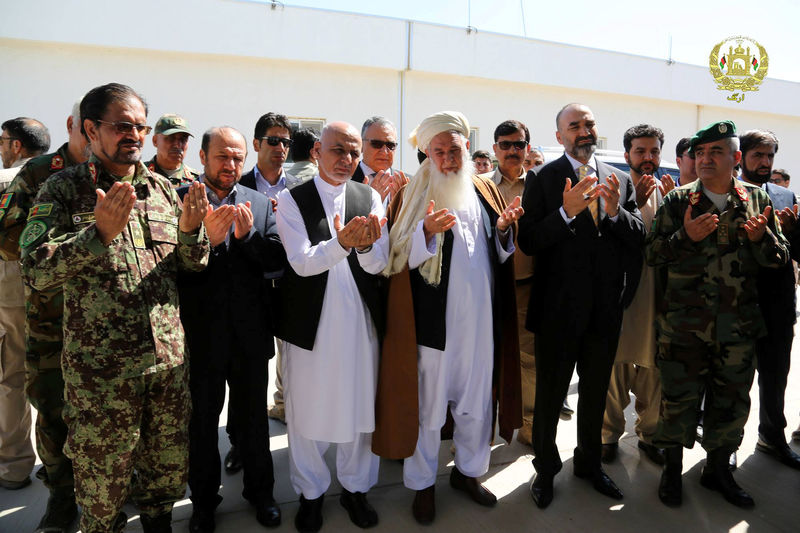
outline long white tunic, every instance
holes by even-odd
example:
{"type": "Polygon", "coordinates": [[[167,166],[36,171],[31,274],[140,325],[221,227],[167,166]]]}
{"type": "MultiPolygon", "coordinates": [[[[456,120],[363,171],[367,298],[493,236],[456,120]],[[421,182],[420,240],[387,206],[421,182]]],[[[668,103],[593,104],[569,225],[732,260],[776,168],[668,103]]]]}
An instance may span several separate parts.
{"type": "MultiPolygon", "coordinates": [[[[493,316],[492,309],[493,287],[493,273],[490,263],[489,242],[482,218],[478,197],[476,192],[466,208],[453,212],[457,222],[452,229],[454,237],[448,283],[445,324],[446,330],[446,342],[444,351],[418,345],[418,359],[420,398],[420,425],[428,429],[439,429],[444,425],[448,403],[452,403],[456,413],[470,415],[477,419],[483,418],[490,400],[493,365],[493,316]]],[[[433,239],[430,248],[426,244],[421,220],[414,234],[409,259],[409,269],[415,268],[434,254],[435,248],[433,239]]],[[[509,235],[507,249],[503,249],[496,235],[494,242],[502,263],[514,252],[513,235],[509,235]]]]}
{"type": "MultiPolygon", "coordinates": [[[[309,351],[289,343],[285,344],[285,366],[284,379],[288,422],[300,435],[313,440],[339,443],[353,441],[358,433],[371,433],[374,429],[374,406],[377,376],[378,337],[368,310],[359,293],[347,261],[348,252],[339,245],[333,225],[334,215],[338,213],[344,224],[346,183],[335,187],[325,182],[317,175],[314,180],[325,211],[332,238],[312,247],[299,209],[289,190],[282,191],[278,198],[277,229],[286,251],[289,263],[299,276],[310,276],[329,271],[319,325],[313,350],[309,351]]],[[[386,267],[388,256],[388,233],[384,227],[381,236],[369,252],[357,255],[360,265],[367,273],[376,274],[386,267]]],[[[385,212],[378,192],[372,190],[371,212],[382,218],[385,212]]]]}

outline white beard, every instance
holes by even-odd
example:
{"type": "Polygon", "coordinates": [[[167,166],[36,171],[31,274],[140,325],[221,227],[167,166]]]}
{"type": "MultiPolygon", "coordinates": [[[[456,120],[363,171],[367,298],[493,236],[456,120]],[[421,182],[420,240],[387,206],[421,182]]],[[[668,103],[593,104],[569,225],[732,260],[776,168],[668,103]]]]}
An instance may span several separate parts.
{"type": "Polygon", "coordinates": [[[435,203],[434,210],[445,208],[452,211],[465,210],[475,194],[472,179],[474,168],[467,158],[462,165],[460,170],[454,173],[443,174],[433,164],[430,170],[430,186],[431,198],[435,203]]]}

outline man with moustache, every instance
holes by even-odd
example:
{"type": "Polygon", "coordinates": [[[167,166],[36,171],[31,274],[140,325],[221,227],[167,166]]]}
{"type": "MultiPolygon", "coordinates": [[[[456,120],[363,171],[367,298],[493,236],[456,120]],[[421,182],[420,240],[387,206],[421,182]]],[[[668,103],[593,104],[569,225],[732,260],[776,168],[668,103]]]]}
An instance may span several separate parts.
{"type": "Polygon", "coordinates": [[[690,154],[696,161],[698,181],[675,190],[666,197],[647,236],[645,252],[647,264],[666,269],[663,301],[657,316],[658,342],[658,363],[662,385],[662,405],[655,445],[665,448],[665,464],[658,490],[659,499],[667,506],[679,506],[682,502],[682,449],[694,446],[698,402],[705,393],[703,446],[708,456],[699,482],[705,487],[720,492],[727,501],[739,507],[752,507],[755,501],[736,483],[729,468],[728,458],[740,445],[750,406],[749,392],[754,374],[756,340],[767,332],[758,302],[758,274],[761,267],[771,268],[774,273],[790,259],[768,196],[763,190],[732,178],[732,169],[741,159],[735,125],[732,121],[720,121],[699,130],[690,141],[690,154]]]}
{"type": "MultiPolygon", "coordinates": [[[[185,328],[191,361],[189,383],[192,400],[192,413],[189,431],[190,446],[189,481],[193,511],[189,526],[191,532],[212,532],[215,528],[214,510],[222,499],[218,493],[220,482],[220,459],[217,441],[219,416],[224,403],[226,382],[230,390],[230,413],[244,470],[242,496],[256,508],[256,520],[267,528],[280,525],[281,514],[273,496],[274,479],[266,408],[267,366],[269,357],[273,354],[272,332],[268,329],[267,315],[271,302],[262,296],[263,273],[283,269],[285,254],[274,227],[275,219],[271,204],[262,194],[237,184],[248,152],[243,135],[229,126],[209,129],[203,136],[200,157],[205,172],[197,179],[205,185],[211,209],[204,222],[211,248],[208,266],[204,271],[181,274],[179,281],[182,322],[185,328]]],[[[178,195],[184,198],[190,187],[178,188],[178,195]]]]}
{"type": "Polygon", "coordinates": [[[690,139],[688,136],[680,139],[676,146],[676,163],[679,169],[678,183],[682,186],[687,185],[696,181],[698,176],[697,173],[694,159],[689,152],[690,139]]]}
{"type": "Polygon", "coordinates": [[[403,186],[407,184],[409,180],[402,171],[392,168],[395,153],[397,146],[397,133],[394,124],[384,117],[380,116],[374,116],[367,119],[362,126],[361,132],[363,151],[363,157],[353,174],[352,179],[368,184],[380,193],[382,200],[386,206],[393,195],[403,186]]]}
{"type": "Polygon", "coordinates": [[[521,422],[519,343],[516,324],[512,253],[515,223],[521,214],[519,196],[507,206],[493,182],[474,176],[468,150],[469,123],[462,113],[447,110],[425,118],[412,133],[411,143],[428,154],[411,183],[398,194],[390,206],[391,223],[389,264],[383,274],[389,276],[387,329],[382,350],[373,451],[386,458],[403,459],[403,484],[416,492],[411,511],[417,523],[430,524],[435,518],[435,488],[441,433],[449,409],[454,422],[455,467],[451,471],[450,486],[465,493],[478,504],[493,507],[498,499],[477,480],[488,471],[496,408],[499,399],[500,435],[509,442],[521,422]]]}
{"type": "MultiPolygon", "coordinates": [[[[532,257],[517,250],[514,256],[514,266],[516,289],[517,319],[520,349],[522,409],[523,421],[517,435],[517,440],[528,445],[532,445],[532,424],[534,405],[536,380],[534,350],[534,335],[525,328],[525,321],[534,267],[532,257]]],[[[516,120],[506,120],[495,128],[493,150],[498,161],[498,168],[492,173],[480,177],[492,179],[507,205],[512,203],[517,196],[521,197],[524,191],[526,172],[523,164],[530,151],[530,134],[526,125],[516,120]]]]}
{"type": "MultiPolygon", "coordinates": [[[[64,393],[64,382],[61,368],[63,299],[61,287],[41,292],[32,288],[26,296],[25,325],[25,391],[32,406],[37,409],[36,428],[36,444],[38,454],[43,464],[44,482],[50,492],[46,510],[37,528],[64,532],[77,516],[78,510],[75,502],[74,483],[71,461],[64,455],[63,448],[67,435],[67,427],[63,419],[64,393]]],[[[19,237],[23,230],[36,195],[46,180],[55,173],[86,161],[91,153],[87,140],[81,131],[80,104],[78,100],[66,122],[69,140],[55,152],[34,158],[22,168],[6,190],[8,205],[0,222],[0,256],[7,261],[18,261],[20,257],[19,237]]]]}
{"type": "MultiPolygon", "coordinates": [[[[796,319],[795,272],[791,261],[777,270],[765,268],[759,269],[758,286],[758,301],[766,323],[767,335],[756,341],[756,356],[759,390],[759,436],[756,449],[795,469],[800,469],[800,456],[788,446],[784,431],[787,425],[784,413],[784,399],[790,365],[794,326],[796,319]]],[[[789,241],[789,249],[794,260],[800,259],[799,225],[795,224],[797,200],[793,192],[769,182],[775,155],[778,150],[778,140],[774,133],[763,130],[750,130],[739,136],[742,158],[742,181],[763,188],[771,199],[773,206],[783,225],[784,234],[789,241]]]]}
{"type": "Polygon", "coordinates": [[[64,299],[62,368],[65,386],[64,418],[69,429],[64,452],[72,460],[77,503],[82,507],[81,530],[87,533],[122,531],[128,519],[122,511],[134,468],[139,476],[131,495],[139,508],[144,532],[170,532],[172,506],[184,496],[188,461],[188,417],[190,403],[184,354],[184,334],[178,315],[177,271],[201,269],[207,264],[208,243],[202,222],[208,205],[203,184],[193,183],[182,207],[167,179],[152,173],[140,161],[142,144],[150,128],[145,124],[148,109],[141,96],[128,86],[112,83],[89,90],[80,104],[82,131],[89,139],[93,151],[89,161],[66,169],[48,179],[37,196],[20,239],[24,277],[32,288],[41,291],[62,286],[64,299]]]}
{"type": "Polygon", "coordinates": [[[546,508],[553,500],[553,479],[563,466],[555,442],[560,409],[576,365],[579,373],[578,438],[573,460],[574,474],[591,482],[596,491],[615,499],[622,499],[622,492],[601,468],[601,429],[609,380],[616,352],[623,309],[632,296],[631,279],[638,279],[641,266],[641,251],[645,230],[636,202],[635,190],[629,176],[597,160],[594,156],[597,138],[597,127],[591,110],[585,105],[573,103],[562,108],[556,116],[557,140],[564,145],[565,155],[541,168],[533,179],[527,179],[522,205],[526,212],[520,223],[519,246],[523,252],[533,255],[536,263],[526,325],[535,335],[536,369],[536,398],[533,422],[534,467],[537,471],[529,488],[538,508],[546,508]]]}
{"type": "Polygon", "coordinates": [[[175,188],[190,184],[198,178],[198,173],[183,163],[188,147],[188,142],[191,135],[188,124],[184,118],[175,114],[165,114],[157,120],[152,141],[157,151],[156,155],[150,161],[144,162],[151,172],[156,172],[166,177],[175,188]]]}
{"type": "Polygon", "coordinates": [[[331,477],[323,456],[331,443],[336,443],[337,476],[343,488],[340,501],[354,524],[364,529],[378,524],[378,515],[366,499],[366,493],[377,481],[379,461],[370,448],[373,429],[378,350],[384,327],[384,321],[377,274],[386,266],[388,247],[383,206],[379,194],[368,186],[351,179],[361,154],[361,136],[351,124],[333,121],[325,126],[315,147],[319,164],[319,175],[312,180],[282,192],[278,197],[277,226],[289,263],[282,282],[281,334],[284,341],[286,418],[289,444],[289,472],[293,488],[301,496],[294,526],[301,532],[319,531],[323,523],[322,506],[331,477]]]}
{"type": "Polygon", "coordinates": [[[284,171],[283,165],[287,158],[289,150],[292,144],[291,135],[292,127],[287,117],[281,114],[270,112],[259,117],[254,129],[253,147],[257,154],[257,161],[253,169],[243,175],[240,181],[241,185],[257,191],[276,201],[278,194],[288,187],[292,187],[300,183],[298,179],[284,171]]]}
{"type": "MultiPolygon", "coordinates": [[[[653,445],[652,440],[656,431],[661,398],[661,385],[655,361],[656,343],[654,324],[656,310],[655,297],[655,270],[644,265],[630,306],[624,311],[619,342],[609,384],[602,430],[602,462],[609,463],[616,458],[619,439],[625,430],[625,420],[624,411],[630,403],[630,393],[634,392],[635,399],[637,446],[650,460],[659,465],[664,463],[663,451],[653,445]]],[[[658,207],[673,181],[664,178],[663,186],[652,176],[659,167],[664,136],[659,128],[644,123],[630,128],[623,135],[624,157],[630,168],[630,176],[635,189],[637,206],[641,214],[645,229],[649,230],[658,207]]]]}

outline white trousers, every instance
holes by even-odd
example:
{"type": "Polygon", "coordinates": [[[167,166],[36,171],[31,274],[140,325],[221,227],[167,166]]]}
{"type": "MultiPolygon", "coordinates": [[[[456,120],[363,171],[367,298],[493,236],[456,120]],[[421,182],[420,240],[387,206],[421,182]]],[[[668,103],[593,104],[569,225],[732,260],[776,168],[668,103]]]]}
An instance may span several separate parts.
{"type": "MultiPolygon", "coordinates": [[[[459,415],[451,411],[455,423],[453,441],[455,448],[455,465],[466,477],[480,477],[488,471],[490,461],[491,421],[490,411],[491,403],[489,401],[483,418],[477,419],[467,415],[459,415]]],[[[411,490],[421,490],[434,485],[438,468],[438,459],[441,442],[441,433],[439,429],[428,429],[420,425],[417,444],[413,455],[404,461],[403,472],[404,485],[411,490]]]]}
{"type": "MultiPolygon", "coordinates": [[[[290,481],[296,493],[301,494],[308,500],[316,499],[327,491],[331,481],[331,474],[323,457],[330,444],[329,442],[310,440],[293,431],[292,424],[287,424],[289,448],[290,481]]],[[[354,441],[337,444],[336,457],[337,478],[344,489],[352,492],[366,492],[378,482],[379,459],[371,450],[371,434],[359,433],[354,441]]]]}

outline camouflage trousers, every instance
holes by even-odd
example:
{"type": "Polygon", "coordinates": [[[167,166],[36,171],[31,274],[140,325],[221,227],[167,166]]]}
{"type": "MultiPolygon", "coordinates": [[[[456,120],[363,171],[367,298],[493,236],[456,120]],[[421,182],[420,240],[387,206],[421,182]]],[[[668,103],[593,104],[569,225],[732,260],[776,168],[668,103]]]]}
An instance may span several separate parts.
{"type": "Polygon", "coordinates": [[[749,392],[754,378],[755,360],[755,342],[735,343],[704,342],[695,336],[695,340],[684,344],[660,343],[657,363],[661,373],[662,397],[658,428],[652,444],[661,447],[673,447],[679,444],[690,449],[694,445],[700,402],[705,394],[703,448],[709,452],[716,449],[737,450],[741,442],[743,429],[749,415],[750,405],[749,392]]]}
{"type": "Polygon", "coordinates": [[[188,426],[190,414],[190,403],[187,366],[182,365],[167,370],[126,379],[104,379],[86,374],[74,380],[68,376],[65,384],[66,398],[65,417],[69,430],[65,453],[72,459],[75,477],[76,502],[82,507],[81,530],[85,533],[113,532],[113,525],[128,495],[132,471],[136,470],[138,477],[132,496],[142,514],[153,517],[172,511],[173,504],[185,495],[188,471],[188,426]]]}
{"type": "Polygon", "coordinates": [[[36,444],[38,454],[44,466],[46,475],[43,481],[51,491],[57,490],[71,495],[74,486],[72,463],[64,454],[63,449],[67,435],[67,427],[63,420],[62,411],[64,403],[64,384],[61,366],[61,354],[63,343],[62,325],[63,305],[63,292],[59,289],[45,292],[31,291],[26,293],[26,377],[25,390],[30,403],[38,412],[35,426],[36,444]]]}

